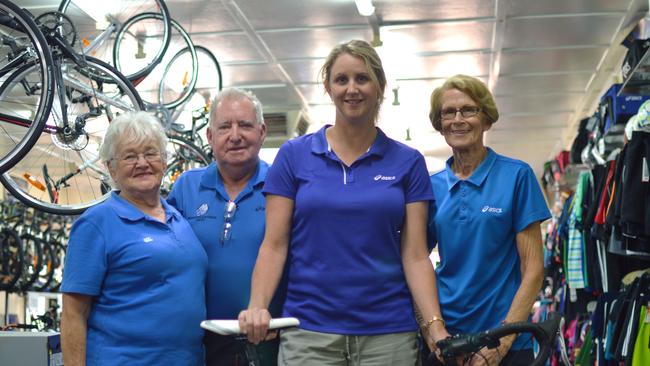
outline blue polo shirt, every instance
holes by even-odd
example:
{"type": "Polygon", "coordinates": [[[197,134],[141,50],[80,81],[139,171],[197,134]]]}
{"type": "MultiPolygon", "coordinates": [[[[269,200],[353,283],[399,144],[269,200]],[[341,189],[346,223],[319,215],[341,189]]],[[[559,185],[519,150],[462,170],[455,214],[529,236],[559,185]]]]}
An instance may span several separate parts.
{"type": "Polygon", "coordinates": [[[186,220],[172,207],[162,201],[167,221],[162,223],[144,213],[114,192],[108,200],[86,211],[73,225],[66,255],[62,287],[62,292],[88,295],[94,297],[87,324],[86,365],[203,365],[204,359],[202,341],[204,333],[199,324],[205,318],[205,279],[207,267],[207,255],[186,220]]]}
{"type": "MultiPolygon", "coordinates": [[[[550,214],[539,185],[531,168],[524,162],[499,155],[488,147],[488,155],[467,180],[459,180],[451,169],[453,157],[447,161],[446,169],[431,176],[437,211],[431,206],[429,221],[429,243],[432,248],[437,243],[441,261],[440,266],[436,269],[440,302],[449,333],[465,333],[486,330],[497,326],[504,320],[521,282],[520,261],[516,245],[516,235],[532,223],[550,218],[550,214]]],[[[531,348],[533,343],[528,343],[526,337],[519,337],[512,349],[531,348]]]]}
{"type": "Polygon", "coordinates": [[[281,148],[268,175],[264,190],[266,194],[279,195],[294,200],[293,224],[291,230],[287,297],[283,315],[297,317],[301,322],[301,328],[319,332],[356,335],[381,334],[416,330],[411,297],[403,272],[400,251],[401,232],[405,215],[406,204],[418,201],[429,201],[433,197],[423,156],[415,150],[388,138],[377,128],[377,136],[370,149],[348,167],[335,154],[329,147],[325,135],[326,126],[317,132],[287,141],[281,148]]]}
{"type": "MultiPolygon", "coordinates": [[[[232,225],[230,238],[222,244],[221,239],[223,234],[225,206],[229,199],[222,179],[214,162],[208,166],[188,171],[180,176],[167,199],[189,222],[208,255],[208,275],[206,283],[207,305],[207,314],[209,319],[236,319],[240,311],[247,308],[250,297],[251,279],[258,252],[264,236],[265,226],[265,200],[262,190],[268,170],[268,164],[260,160],[255,173],[244,189],[234,200],[237,206],[230,221],[232,225]]],[[[279,316],[284,295],[284,287],[281,283],[269,310],[273,316],[279,316]]]]}

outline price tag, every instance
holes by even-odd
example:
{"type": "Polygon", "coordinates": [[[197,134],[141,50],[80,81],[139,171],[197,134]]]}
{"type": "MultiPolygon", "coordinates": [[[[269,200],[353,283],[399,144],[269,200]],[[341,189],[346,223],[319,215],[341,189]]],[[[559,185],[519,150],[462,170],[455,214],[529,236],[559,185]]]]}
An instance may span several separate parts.
{"type": "Polygon", "coordinates": [[[646,157],[643,157],[642,177],[642,182],[649,182],[650,180],[650,173],[647,162],[646,157]]]}
{"type": "Polygon", "coordinates": [[[646,308],[645,320],[643,321],[647,324],[650,323],[650,306],[646,308]]]}

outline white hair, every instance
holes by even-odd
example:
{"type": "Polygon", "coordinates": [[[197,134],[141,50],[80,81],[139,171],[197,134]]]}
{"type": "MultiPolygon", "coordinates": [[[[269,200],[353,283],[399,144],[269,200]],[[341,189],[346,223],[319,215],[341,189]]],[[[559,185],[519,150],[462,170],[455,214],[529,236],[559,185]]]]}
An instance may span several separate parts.
{"type": "Polygon", "coordinates": [[[263,108],[261,103],[257,97],[252,92],[238,88],[234,87],[221,90],[214,98],[211,104],[210,111],[210,124],[212,124],[215,117],[217,107],[220,102],[227,99],[238,100],[247,100],[251,102],[255,109],[256,121],[259,124],[264,125],[263,108]]]}
{"type": "Polygon", "coordinates": [[[139,145],[153,140],[157,143],[162,159],[166,159],[167,136],[160,122],[155,116],[143,111],[138,111],[134,112],[126,112],[121,114],[112,121],[110,123],[99,151],[99,156],[102,162],[108,165],[115,156],[117,144],[122,141],[128,141],[139,145]]]}

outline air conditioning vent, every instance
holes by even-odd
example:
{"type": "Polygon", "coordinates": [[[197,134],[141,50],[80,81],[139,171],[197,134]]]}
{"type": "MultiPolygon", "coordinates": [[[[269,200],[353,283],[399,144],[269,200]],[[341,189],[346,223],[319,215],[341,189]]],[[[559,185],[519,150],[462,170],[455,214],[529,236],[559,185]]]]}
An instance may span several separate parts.
{"type": "Polygon", "coordinates": [[[267,128],[267,137],[287,137],[287,120],[286,113],[265,113],[264,116],[264,120],[266,124],[267,128]]]}

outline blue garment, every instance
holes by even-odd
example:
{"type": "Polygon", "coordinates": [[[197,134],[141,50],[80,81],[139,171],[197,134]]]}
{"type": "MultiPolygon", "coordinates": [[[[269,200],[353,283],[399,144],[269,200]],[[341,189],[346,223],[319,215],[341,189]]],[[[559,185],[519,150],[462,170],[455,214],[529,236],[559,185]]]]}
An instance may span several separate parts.
{"type": "Polygon", "coordinates": [[[62,292],[88,295],[94,297],[87,323],[86,365],[203,365],[203,332],[199,324],[205,317],[205,279],[207,267],[207,256],[186,220],[172,207],[162,200],[167,222],[163,223],[145,214],[114,192],[108,200],[86,211],[73,225],[65,260],[62,292]]]}
{"type": "Polygon", "coordinates": [[[433,197],[423,156],[415,150],[388,138],[381,130],[377,129],[377,136],[371,147],[348,168],[329,147],[325,136],[326,126],[314,134],[309,134],[287,142],[281,147],[267,178],[263,192],[289,198],[295,202],[289,252],[289,280],[284,315],[300,318],[302,329],[321,332],[354,335],[366,335],[413,331],[418,328],[414,318],[411,296],[403,272],[400,249],[401,233],[407,203],[427,201],[433,197]]]}
{"type": "MultiPolygon", "coordinates": [[[[449,333],[465,333],[486,330],[497,326],[504,320],[521,282],[520,261],[516,245],[516,235],[532,223],[550,218],[550,214],[532,169],[523,162],[499,155],[489,148],[487,156],[467,180],[459,180],[451,169],[453,158],[448,159],[446,169],[431,176],[431,181],[437,206],[437,211],[430,210],[429,225],[429,236],[430,246],[438,245],[441,264],[436,270],[440,303],[449,333]]],[[[529,348],[533,346],[520,336],[512,349],[529,348]]]]}
{"type": "MultiPolygon", "coordinates": [[[[236,319],[240,311],[247,308],[249,302],[252,272],[265,231],[265,200],[262,190],[268,169],[268,164],[260,160],[255,173],[241,193],[235,198],[236,208],[230,222],[232,224],[230,238],[222,243],[221,240],[223,235],[225,206],[230,200],[215,162],[208,166],[188,171],[181,175],[174,185],[172,191],[167,199],[189,222],[208,255],[208,275],[206,283],[207,315],[209,319],[236,319]]],[[[272,316],[276,317],[280,315],[285,288],[281,283],[269,309],[272,316]]]]}

